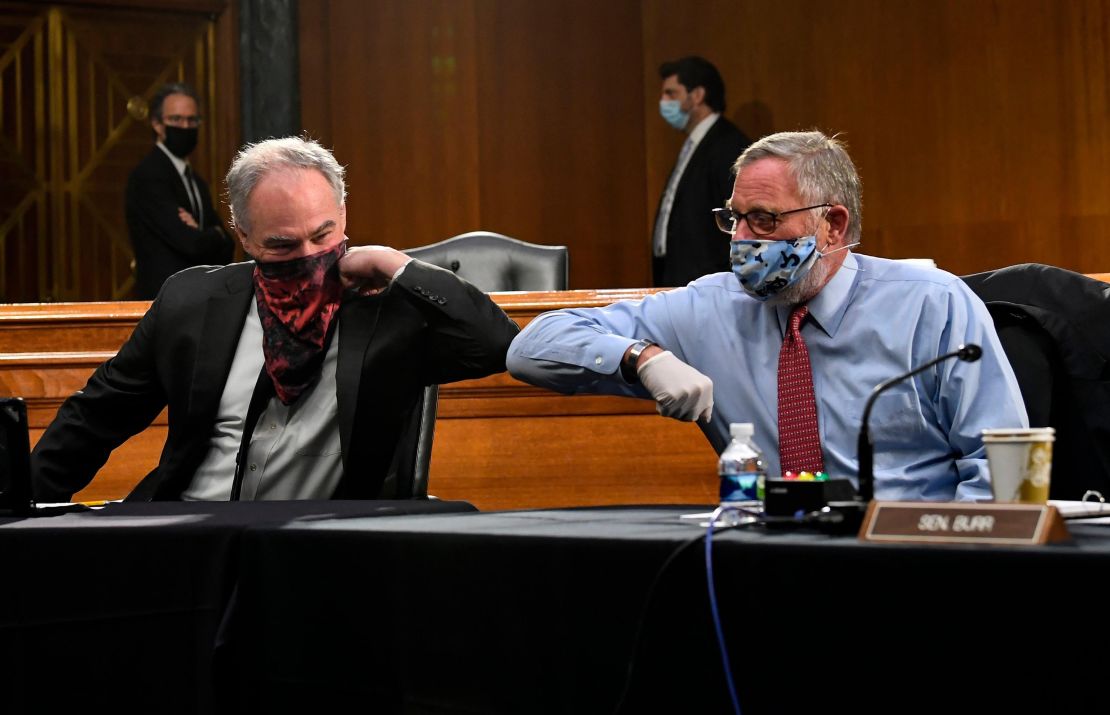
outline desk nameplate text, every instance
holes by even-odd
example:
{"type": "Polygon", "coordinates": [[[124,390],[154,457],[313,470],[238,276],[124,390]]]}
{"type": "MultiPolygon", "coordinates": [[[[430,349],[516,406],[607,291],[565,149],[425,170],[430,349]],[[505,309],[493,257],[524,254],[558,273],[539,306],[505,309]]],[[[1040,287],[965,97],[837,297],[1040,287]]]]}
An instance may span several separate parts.
{"type": "Polygon", "coordinates": [[[945,502],[877,502],[870,503],[859,537],[864,541],[902,543],[954,543],[992,545],[1035,545],[1069,540],[1070,536],[1062,518],[1054,506],[1048,505],[945,502]]]}

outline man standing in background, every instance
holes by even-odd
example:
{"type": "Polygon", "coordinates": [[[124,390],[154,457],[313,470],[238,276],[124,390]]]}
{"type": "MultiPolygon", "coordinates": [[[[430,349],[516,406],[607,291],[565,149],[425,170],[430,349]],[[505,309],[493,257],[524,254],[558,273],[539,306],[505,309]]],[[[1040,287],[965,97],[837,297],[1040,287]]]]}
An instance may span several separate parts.
{"type": "Polygon", "coordinates": [[[151,101],[149,118],[157,143],[129,176],[126,191],[125,209],[130,238],[135,256],[135,298],[149,300],[155,297],[167,277],[188,267],[207,264],[222,265],[231,261],[234,246],[213,206],[207,183],[191,169],[187,159],[196,146],[200,119],[195,91],[184,82],[162,85],[151,101]]]}
{"type": "Polygon", "coordinates": [[[658,70],[662,81],[660,112],[669,125],[688,134],[666,185],[658,207],[653,235],[653,280],[655,286],[680,286],[707,274],[729,270],[729,243],[716,227],[711,211],[722,206],[732,189],[732,165],[751,141],[722,114],[726,108],[724,83],[716,67],[701,57],[691,56],[663,63],[658,70]]]}

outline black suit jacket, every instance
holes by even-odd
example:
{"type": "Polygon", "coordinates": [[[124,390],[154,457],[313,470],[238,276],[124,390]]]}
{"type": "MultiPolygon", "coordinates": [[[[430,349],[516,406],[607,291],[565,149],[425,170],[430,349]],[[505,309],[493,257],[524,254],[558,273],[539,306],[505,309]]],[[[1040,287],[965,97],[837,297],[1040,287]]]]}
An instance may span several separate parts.
{"type": "Polygon", "coordinates": [[[732,165],[751,141],[724,116],[720,116],[699,143],[688,163],[677,188],[668,223],[665,257],[654,262],[654,280],[656,286],[680,286],[707,274],[730,270],[728,236],[719,230],[711,213],[712,209],[721,207],[732,192],[733,182],[732,165]]]}
{"type": "Polygon", "coordinates": [[[1041,264],[1022,264],[962,278],[987,305],[995,321],[998,335],[1017,376],[1032,426],[1051,426],[1056,429],[1050,495],[1054,499],[1080,499],[1085,491],[1094,488],[1110,499],[1110,285],[1077,273],[1041,264]]]}
{"type": "Polygon", "coordinates": [[[140,299],[152,300],[167,277],[183,269],[199,265],[224,265],[232,259],[234,242],[225,231],[213,205],[207,183],[194,172],[194,176],[203,210],[199,228],[192,228],[183,223],[178,216],[178,208],[184,208],[192,213],[191,204],[183,181],[170,159],[157,145],[151,151],[128,176],[125,199],[125,212],[136,263],[135,296],[140,299]]]}
{"type": "MultiPolygon", "coordinates": [[[[193,268],[171,278],[117,355],[99,367],[83,390],[68,398],[32,452],[33,493],[38,501],[63,501],[89,483],[115,447],[147,427],[168,404],[169,430],[152,492],[154,499],[178,499],[207,453],[216,413],[254,291],[251,262],[217,268],[193,268]]],[[[367,297],[348,294],[341,306],[336,387],[344,474],[334,498],[388,498],[394,496],[399,443],[421,398],[424,386],[483,376],[504,370],[506,349],[519,328],[489,297],[450,272],[413,260],[385,294],[367,297]]]]}

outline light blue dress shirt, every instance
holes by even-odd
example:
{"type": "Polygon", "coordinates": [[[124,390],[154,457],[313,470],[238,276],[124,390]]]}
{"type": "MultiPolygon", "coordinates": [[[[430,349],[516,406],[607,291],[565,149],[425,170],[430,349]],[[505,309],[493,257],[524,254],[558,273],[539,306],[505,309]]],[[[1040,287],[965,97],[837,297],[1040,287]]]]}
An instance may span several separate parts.
{"type": "MultiPolygon", "coordinates": [[[[857,478],[857,439],[864,404],[874,386],[967,343],[982,346],[982,358],[974,364],[950,359],[882,393],[872,410],[869,425],[875,448],[875,498],[887,500],[937,500],[990,498],[989,475],[980,433],[983,428],[1029,426],[1021,393],[985,306],[956,276],[939,270],[849,253],[840,269],[809,305],[809,318],[801,328],[811,359],[825,469],[833,477],[857,478]]],[[[790,307],[761,304],[742,291],[733,273],[705,276],[682,288],[601,308],[558,311],[539,316],[512,342],[507,361],[510,374],[532,384],[565,393],[601,393],[651,398],[641,385],[628,385],[619,374],[620,359],[634,340],[651,339],[712,379],[715,388],[712,421],[700,426],[718,454],[727,446],[730,422],[751,422],[771,476],[779,475],[777,411],[777,364],[790,307]]]]}

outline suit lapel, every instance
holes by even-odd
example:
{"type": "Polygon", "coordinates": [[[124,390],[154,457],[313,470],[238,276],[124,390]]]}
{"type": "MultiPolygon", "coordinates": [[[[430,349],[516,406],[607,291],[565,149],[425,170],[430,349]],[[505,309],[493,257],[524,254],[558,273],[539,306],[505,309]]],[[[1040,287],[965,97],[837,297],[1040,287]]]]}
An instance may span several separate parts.
{"type": "Polygon", "coordinates": [[[152,150],[160,159],[161,164],[168,176],[175,177],[173,182],[175,197],[178,202],[179,206],[187,208],[191,206],[192,202],[189,198],[182,175],[177,170],[171,159],[156,144],[152,150]]]}
{"type": "Polygon", "coordinates": [[[189,415],[193,418],[203,418],[215,413],[237,348],[244,320],[248,312],[253,294],[251,277],[254,263],[243,263],[229,276],[224,290],[218,291],[208,298],[200,334],[189,405],[189,415]]]}
{"type": "Polygon", "coordinates": [[[339,348],[336,378],[337,401],[341,446],[345,473],[352,474],[350,467],[351,442],[365,357],[372,337],[376,328],[381,303],[381,299],[370,299],[349,294],[340,308],[339,348]]]}
{"type": "Polygon", "coordinates": [[[711,147],[722,127],[723,117],[719,117],[698,144],[689,160],[677,187],[675,193],[676,200],[694,176],[701,176],[700,166],[706,162],[707,157],[711,154],[711,147]]]}

